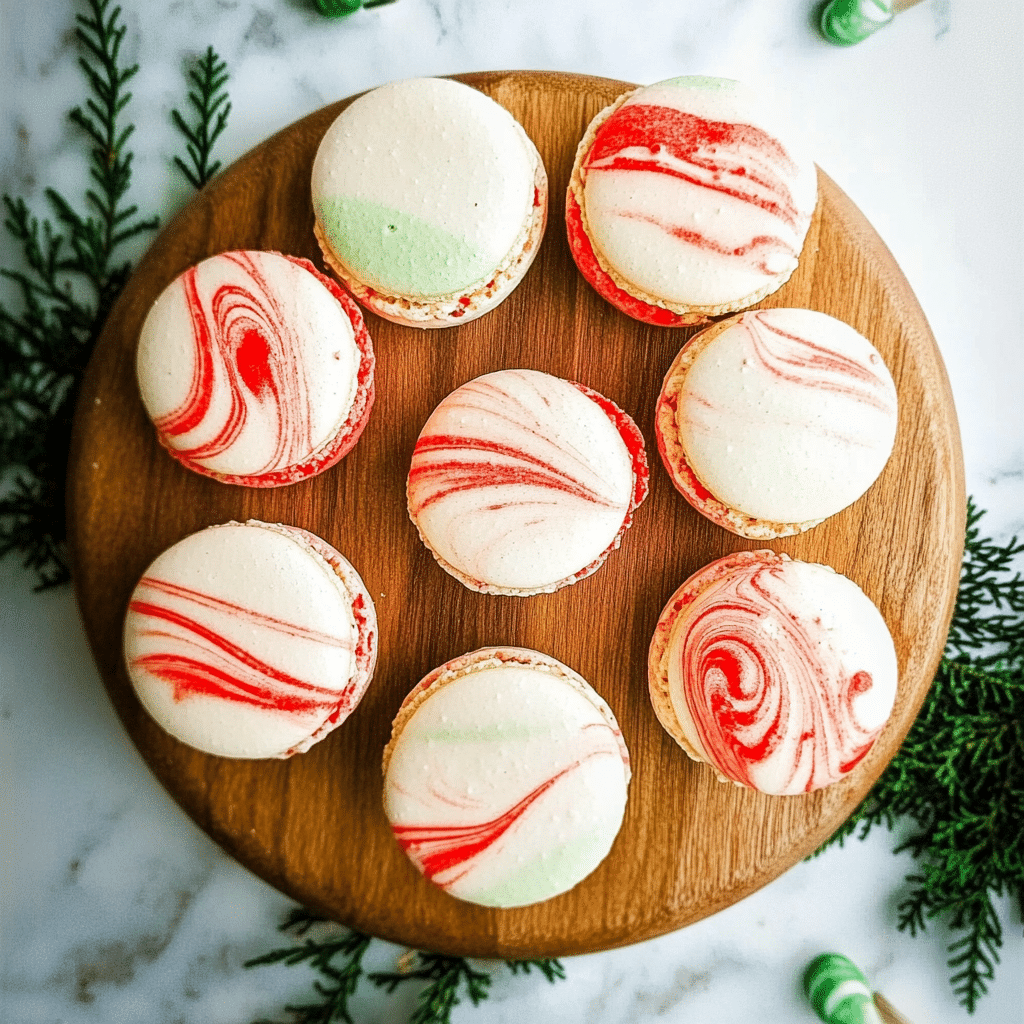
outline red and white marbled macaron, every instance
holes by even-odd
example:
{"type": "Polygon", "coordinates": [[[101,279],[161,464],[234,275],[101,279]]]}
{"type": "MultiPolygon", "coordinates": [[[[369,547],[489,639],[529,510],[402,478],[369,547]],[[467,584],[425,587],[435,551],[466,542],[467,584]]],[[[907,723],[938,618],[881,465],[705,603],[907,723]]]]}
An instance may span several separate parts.
{"type": "Polygon", "coordinates": [[[213,526],[188,536],[159,555],[143,574],[130,599],[124,626],[124,655],[129,677],[139,700],[159,726],[179,740],[205,752],[233,758],[283,758],[306,750],[343,722],[358,704],[372,677],[377,655],[377,627],[374,605],[358,573],[338,551],[322,539],[299,528],[252,521],[213,526]]]}
{"type": "Polygon", "coordinates": [[[813,791],[843,778],[867,755],[889,717],[896,696],[898,667],[893,641],[878,609],[855,583],[824,565],[797,561],[767,550],[737,552],[715,561],[694,574],[673,594],[662,612],[649,651],[649,689],[654,709],[662,725],[691,758],[710,764],[721,779],[777,796],[813,791]]]}
{"type": "Polygon", "coordinates": [[[633,420],[611,401],[586,386],[531,369],[509,369],[486,374],[459,387],[436,406],[415,444],[407,486],[409,512],[421,538],[443,568],[469,588],[485,593],[523,596],[554,591],[594,573],[619,544],[648,488],[648,466],[642,437],[633,420]]]}
{"type": "Polygon", "coordinates": [[[676,487],[695,508],[718,525],[748,538],[768,539],[797,534],[812,527],[857,501],[880,475],[892,452],[899,417],[895,384],[878,350],[854,328],[828,315],[811,310],[781,308],[748,311],[715,324],[694,335],[675,358],[666,375],[655,412],[657,441],[662,460],[676,487]]]}
{"type": "Polygon", "coordinates": [[[186,270],[161,293],[146,318],[139,338],[136,365],[141,398],[164,448],[186,468],[225,483],[256,487],[284,486],[307,478],[332,466],[353,448],[367,423],[374,398],[374,353],[359,308],[337,283],[318,272],[308,260],[262,251],[236,251],[217,254],[186,270]]]}
{"type": "Polygon", "coordinates": [[[612,846],[623,819],[630,776],[629,755],[611,708],[580,675],[554,658],[534,650],[510,647],[481,649],[455,658],[431,672],[408,694],[395,719],[391,739],[384,752],[384,807],[397,842],[424,876],[454,897],[484,906],[509,907],[536,903],[569,890],[598,867],[612,846]]]}
{"type": "Polygon", "coordinates": [[[666,326],[690,325],[749,306],[782,286],[795,269],[817,201],[817,175],[813,162],[799,152],[788,132],[779,130],[771,106],[737,81],[703,77],[681,77],[629,92],[595,117],[579,145],[567,195],[566,220],[571,251],[583,275],[606,300],[635,319],[666,326]]]}

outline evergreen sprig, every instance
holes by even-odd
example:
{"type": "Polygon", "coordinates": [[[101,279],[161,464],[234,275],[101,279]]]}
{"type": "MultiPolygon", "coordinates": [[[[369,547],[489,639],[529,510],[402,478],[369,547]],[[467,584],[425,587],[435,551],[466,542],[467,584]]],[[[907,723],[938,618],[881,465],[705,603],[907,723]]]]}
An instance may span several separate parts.
{"type": "Polygon", "coordinates": [[[414,956],[417,966],[394,972],[378,972],[369,976],[371,981],[391,994],[403,982],[427,981],[427,985],[420,993],[417,1006],[410,1019],[410,1024],[450,1024],[452,1011],[460,1002],[460,992],[463,988],[474,1006],[488,998],[492,978],[488,973],[474,969],[466,958],[417,951],[414,956]]]}
{"type": "MultiPolygon", "coordinates": [[[[292,1015],[295,1024],[333,1024],[339,1022],[355,1024],[349,1010],[349,1003],[363,974],[362,961],[371,941],[370,937],[353,929],[338,936],[315,938],[309,934],[314,926],[325,921],[322,917],[302,908],[293,908],[278,929],[302,939],[301,943],[277,949],[245,962],[245,968],[282,963],[289,966],[307,962],[326,980],[314,982],[314,988],[320,998],[318,1002],[286,1006],[285,1010],[292,1015]],[[340,966],[334,962],[337,957],[341,958],[340,966]]],[[[266,1020],[256,1024],[270,1024],[266,1020]]]]}
{"type": "Polygon", "coordinates": [[[53,188],[46,191],[60,222],[67,227],[74,258],[62,268],[82,274],[93,283],[96,293],[93,326],[100,327],[131,272],[129,262],[114,263],[118,248],[136,235],[155,229],[159,218],[138,219],[138,206],[122,204],[130,186],[133,155],[125,147],[136,126],[121,123],[120,115],[133,96],[124,87],[139,72],[137,63],[122,69],[119,63],[120,50],[127,28],[121,20],[120,6],[107,13],[111,0],[89,0],[90,14],[77,16],[76,38],[87,54],[78,59],[92,92],[83,107],[75,107],[68,116],[92,141],[90,175],[96,187],[86,190],[86,206],[95,215],[80,216],[53,188]]]}
{"type": "Polygon", "coordinates": [[[1024,909],[1024,580],[1014,567],[1024,548],[1015,537],[1002,546],[981,535],[979,522],[984,514],[970,501],[960,587],[945,652],[931,690],[902,747],[864,801],[825,846],[856,835],[863,839],[878,824],[891,829],[900,818],[909,818],[916,827],[894,852],[909,851],[921,867],[907,878],[909,889],[898,908],[897,927],[916,936],[932,919],[944,919],[955,936],[947,949],[951,984],[962,1005],[972,1013],[993,978],[1004,934],[994,900],[1008,894],[1024,909]]]}
{"type": "MultiPolygon", "coordinates": [[[[119,7],[106,0],[87,0],[85,13],[77,16],[76,38],[82,51],[79,61],[88,86],[87,99],[68,114],[89,144],[89,180],[81,213],[54,188],[44,190],[51,217],[40,220],[22,198],[3,195],[4,224],[21,255],[21,268],[0,270],[15,285],[19,308],[0,305],[0,558],[17,551],[42,588],[65,582],[69,578],[65,545],[65,474],[74,408],[86,365],[110,310],[129,277],[131,266],[121,255],[125,243],[156,228],[157,217],[139,217],[137,206],[128,201],[134,155],[126,148],[134,130],[125,110],[133,95],[127,88],[139,65],[121,66],[121,48],[127,30],[119,7]]],[[[221,166],[210,158],[211,148],[224,127],[230,107],[223,89],[228,77],[225,64],[210,47],[190,74],[197,91],[188,95],[200,113],[195,149],[189,147],[197,179],[205,180],[221,166]]],[[[179,156],[174,159],[194,180],[179,156]]]]}
{"type": "Polygon", "coordinates": [[[220,58],[211,45],[202,56],[196,58],[187,72],[193,87],[188,94],[188,100],[194,109],[197,120],[194,126],[190,126],[177,108],[171,111],[172,121],[186,139],[191,166],[179,156],[174,156],[174,162],[195,189],[200,189],[221,167],[221,161],[210,160],[214,144],[225,128],[231,107],[225,87],[229,79],[226,62],[220,58]]]}
{"type": "Polygon", "coordinates": [[[558,959],[548,958],[517,961],[504,961],[513,974],[529,974],[535,967],[551,984],[557,980],[565,980],[566,976],[564,968],[558,959]]]}
{"type": "Polygon", "coordinates": [[[127,279],[131,267],[117,258],[123,243],[156,227],[157,218],[139,218],[137,206],[126,201],[131,179],[132,154],[125,148],[134,128],[122,115],[132,95],[126,88],[139,66],[121,67],[120,52],[126,30],[119,6],[110,10],[110,0],[89,0],[87,13],[77,16],[76,38],[84,54],[79,59],[90,92],[83,106],[76,106],[68,115],[89,141],[89,180],[82,214],[52,187],[44,192],[53,220],[38,221],[22,198],[3,197],[6,228],[21,251],[24,269],[3,269],[0,273],[15,284],[22,306],[16,311],[0,305],[0,557],[18,550],[27,566],[36,572],[40,587],[50,586],[68,579],[64,539],[64,478],[74,404],[87,361],[108,312],[127,279]]]}
{"type": "Polygon", "coordinates": [[[1024,583],[1019,572],[1009,577],[1015,563],[1024,552],[1024,544],[1015,537],[1001,547],[981,534],[979,524],[985,513],[969,499],[965,551],[955,609],[948,635],[946,656],[965,660],[978,667],[1002,665],[1019,667],[1024,657],[1024,583]]]}
{"type": "MultiPolygon", "coordinates": [[[[327,981],[314,981],[319,1002],[285,1006],[285,1012],[291,1014],[293,1024],[353,1024],[349,1009],[349,1001],[362,977],[390,994],[406,982],[426,983],[419,995],[417,1006],[410,1019],[410,1024],[451,1024],[452,1010],[467,996],[475,1007],[489,996],[492,977],[485,971],[476,969],[466,958],[411,950],[401,958],[396,971],[363,973],[362,960],[371,941],[369,936],[354,930],[318,938],[310,934],[311,928],[327,919],[298,907],[287,915],[279,930],[302,940],[245,962],[247,968],[271,964],[311,964],[327,981]]],[[[565,978],[564,968],[556,958],[504,962],[513,974],[527,974],[536,968],[550,983],[565,978]]],[[[263,1019],[255,1024],[271,1024],[263,1019]]]]}

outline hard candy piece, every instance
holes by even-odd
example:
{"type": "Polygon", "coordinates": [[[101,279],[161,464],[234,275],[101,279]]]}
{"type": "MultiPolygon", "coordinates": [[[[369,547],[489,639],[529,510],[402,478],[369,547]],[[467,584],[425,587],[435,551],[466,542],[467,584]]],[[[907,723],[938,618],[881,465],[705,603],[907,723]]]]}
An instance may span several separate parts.
{"type": "Polygon", "coordinates": [[[890,0],[832,0],[823,11],[821,21],[821,31],[828,40],[838,45],[852,45],[862,41],[892,20],[894,15],[890,0]]]}
{"type": "Polygon", "coordinates": [[[874,1004],[865,975],[845,956],[835,953],[827,953],[817,956],[807,967],[804,977],[804,990],[816,1013],[827,1024],[883,1024],[874,1004]]]}
{"type": "Polygon", "coordinates": [[[362,5],[362,0],[315,0],[315,3],[320,12],[326,16],[332,18],[343,17],[359,9],[362,5]]]}

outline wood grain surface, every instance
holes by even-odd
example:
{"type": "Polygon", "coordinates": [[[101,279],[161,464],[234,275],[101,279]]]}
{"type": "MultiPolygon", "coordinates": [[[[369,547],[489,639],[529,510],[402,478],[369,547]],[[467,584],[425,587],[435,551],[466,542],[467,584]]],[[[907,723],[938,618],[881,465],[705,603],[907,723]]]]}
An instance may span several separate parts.
{"type": "Polygon", "coordinates": [[[367,316],[377,358],[377,402],[362,441],[339,465],[311,481],[268,491],[227,486],[188,472],[162,451],[142,408],[134,378],[134,349],[143,319],[156,296],[179,272],[208,255],[234,248],[272,249],[321,261],[314,238],[309,178],[317,143],[346,100],[314,113],[269,139],[209,184],[160,235],[115,306],[89,366],[78,409],[69,467],[69,531],[78,601],[98,667],[124,725],[153,771],[191,817],[232,855],[281,891],[337,920],[399,943],[452,953],[520,958],[581,953],[638,941],[701,919],[761,887],[816,847],[847,817],[897,750],[927,692],[951,616],[962,550],[965,504],[959,436],[946,373],[921,309],[890,254],[861,214],[826,175],[820,174],[820,199],[797,273],[764,306],[805,306],[842,318],[873,340],[896,380],[901,411],[894,454],[877,483],[856,504],[806,534],[767,545],[801,559],[823,562],[854,579],[879,606],[895,638],[901,676],[893,717],[869,757],[840,784],[804,797],[773,798],[717,781],[712,771],[689,760],[660,727],[648,702],[645,666],[647,648],[663,603],[691,572],[730,551],[757,546],[704,521],[672,487],[654,445],[653,413],[663,374],[691,330],[657,328],[629,320],[600,299],[575,270],[565,238],[564,197],[576,145],[592,115],[630,86],[621,82],[562,74],[515,72],[461,76],[511,110],[534,140],[548,168],[551,203],[548,230],[533,268],[505,304],[475,322],[439,331],[419,331],[367,316]],[[574,890],[544,904],[504,911],[465,905],[424,881],[395,844],[381,808],[381,754],[403,696],[431,667],[480,646],[508,644],[537,648],[576,668],[607,699],[619,720],[635,767],[625,821],[609,858],[574,890]],[[311,751],[288,761],[234,762],[193,751],[164,734],[135,701],[121,659],[121,629],[129,595],[148,563],[167,546],[207,525],[250,517],[306,527],[339,548],[359,570],[376,602],[382,643],[376,678],[352,718],[311,751]],[[405,478],[417,432],[439,400],[467,379],[504,367],[531,367],[586,383],[624,407],[643,430],[651,460],[651,491],[619,549],[596,575],[554,594],[523,599],[473,594],[442,571],[419,542],[405,510],[405,478]]]}

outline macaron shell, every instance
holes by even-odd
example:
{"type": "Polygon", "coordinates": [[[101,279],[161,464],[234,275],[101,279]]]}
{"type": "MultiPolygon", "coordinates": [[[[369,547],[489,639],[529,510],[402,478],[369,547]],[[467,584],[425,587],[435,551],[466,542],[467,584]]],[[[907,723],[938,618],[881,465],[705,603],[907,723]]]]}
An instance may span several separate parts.
{"type": "Polygon", "coordinates": [[[825,314],[803,309],[753,310],[721,322],[694,336],[678,355],[666,375],[655,416],[658,445],[664,463],[677,488],[697,509],[720,525],[743,536],[764,539],[794,534],[812,527],[856,501],[879,476],[892,451],[897,425],[897,397],[892,377],[875,347],[850,326],[825,314]]]}
{"type": "Polygon", "coordinates": [[[278,486],[306,478],[331,466],[353,447],[366,424],[373,402],[374,351],[357,305],[307,261],[270,252],[242,251],[218,254],[185,271],[162,292],[143,323],[135,364],[142,400],[167,451],[189,469],[225,482],[246,486],[278,486]]]}
{"type": "Polygon", "coordinates": [[[665,305],[639,298],[620,286],[612,276],[601,264],[584,227],[582,210],[571,185],[566,200],[566,227],[571,253],[582,275],[603,298],[625,314],[643,322],[666,327],[690,326],[706,322],[707,316],[702,312],[679,312],[668,309],[665,305]]]}
{"type": "Polygon", "coordinates": [[[324,541],[292,528],[251,521],[212,527],[189,536],[157,556],[132,594],[124,626],[124,652],[130,680],[142,704],[161,727],[183,742],[208,753],[241,758],[285,757],[304,749],[342,721],[358,703],[372,674],[376,647],[376,624],[372,603],[354,569],[324,541]]]}
{"type": "Polygon", "coordinates": [[[508,646],[481,648],[452,659],[431,671],[406,695],[394,720],[391,739],[383,753],[383,772],[387,774],[392,749],[406,722],[429,696],[431,690],[467,673],[487,668],[499,667],[510,663],[542,668],[552,672],[587,699],[599,712],[618,739],[619,750],[626,772],[627,782],[631,776],[629,755],[613,712],[605,700],[583,677],[555,658],[532,649],[508,646]]]}
{"type": "Polygon", "coordinates": [[[619,541],[647,489],[647,468],[642,439],[629,417],[608,400],[582,386],[534,370],[503,370],[474,379],[445,398],[430,416],[417,441],[408,480],[409,513],[423,540],[444,569],[472,588],[487,593],[529,594],[552,591],[594,572],[619,541]]]}
{"type": "Polygon", "coordinates": [[[424,875],[455,897],[489,906],[521,906],[558,895],[579,882],[604,859],[621,825],[629,776],[628,760],[618,727],[606,705],[580,677],[550,657],[519,649],[486,649],[455,660],[429,676],[416,690],[413,705],[399,716],[385,758],[385,809],[400,844],[424,875]]]}
{"type": "MultiPolygon", "coordinates": [[[[546,174],[540,156],[536,155],[534,206],[513,247],[487,280],[462,292],[420,300],[379,292],[356,278],[333,249],[326,232],[319,222],[314,224],[314,233],[321,248],[325,262],[361,304],[383,318],[398,324],[426,329],[444,328],[469,322],[485,314],[503,302],[518,285],[536,258],[546,226],[548,189],[546,174]]],[[[523,132],[524,143],[533,151],[533,145],[523,132]]]]}
{"type": "Polygon", "coordinates": [[[518,124],[500,105],[471,87],[447,79],[417,79],[391,83],[363,95],[347,107],[325,134],[314,163],[312,184],[315,215],[332,253],[358,281],[380,293],[417,299],[450,296],[482,285],[521,243],[534,211],[536,151],[518,124]]]}
{"type": "Polygon", "coordinates": [[[614,286],[642,303],[638,310],[616,302],[614,292],[600,282],[580,246],[572,247],[583,274],[611,301],[636,318],[658,323],[658,308],[677,314],[717,315],[750,305],[779,288],[794,271],[816,201],[817,186],[815,165],[796,151],[791,141],[782,144],[764,107],[747,87],[725,79],[680,78],[630,92],[596,117],[580,145],[570,185],[569,229],[578,204],[581,226],[600,269],[614,286]]]}
{"type": "Polygon", "coordinates": [[[826,566],[796,561],[769,551],[732,554],[707,566],[684,583],[666,605],[652,642],[649,665],[652,701],[660,721],[692,758],[710,763],[720,778],[778,796],[811,791],[839,780],[863,759],[884,727],[896,698],[897,664],[892,639],[878,610],[854,583],[826,566]]]}
{"type": "Polygon", "coordinates": [[[373,678],[377,662],[379,633],[375,606],[367,588],[354,566],[335,548],[317,535],[298,527],[263,523],[251,519],[246,525],[258,525],[279,532],[307,548],[314,560],[320,560],[330,568],[348,602],[356,629],[356,636],[353,654],[354,662],[350,677],[344,688],[344,697],[316,729],[305,739],[290,749],[285,756],[306,751],[345,721],[361,700],[373,678]]]}

